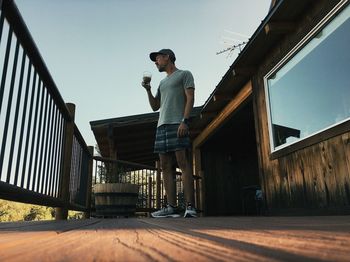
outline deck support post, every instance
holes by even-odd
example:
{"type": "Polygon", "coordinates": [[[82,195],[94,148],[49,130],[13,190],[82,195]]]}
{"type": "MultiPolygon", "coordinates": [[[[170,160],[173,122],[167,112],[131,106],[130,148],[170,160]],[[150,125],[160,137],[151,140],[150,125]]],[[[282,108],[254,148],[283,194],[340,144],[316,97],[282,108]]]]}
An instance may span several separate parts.
{"type": "Polygon", "coordinates": [[[153,194],[152,190],[153,184],[152,186],[153,181],[152,180],[152,176],[149,176],[148,179],[148,204],[147,204],[149,209],[153,208],[152,207],[152,194],[153,194]]]}
{"type": "Polygon", "coordinates": [[[156,161],[156,208],[159,209],[161,208],[161,174],[160,161],[156,161]]]}

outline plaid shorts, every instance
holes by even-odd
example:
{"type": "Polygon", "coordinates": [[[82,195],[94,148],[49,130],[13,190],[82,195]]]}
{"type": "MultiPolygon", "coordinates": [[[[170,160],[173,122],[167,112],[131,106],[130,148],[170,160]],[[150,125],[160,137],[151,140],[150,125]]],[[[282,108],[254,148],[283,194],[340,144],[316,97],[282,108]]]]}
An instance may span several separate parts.
{"type": "Polygon", "coordinates": [[[172,152],[185,149],[190,147],[191,146],[190,139],[188,136],[179,138],[177,135],[179,124],[165,124],[158,127],[156,133],[155,143],[154,148],[154,153],[163,153],[172,152]]]}

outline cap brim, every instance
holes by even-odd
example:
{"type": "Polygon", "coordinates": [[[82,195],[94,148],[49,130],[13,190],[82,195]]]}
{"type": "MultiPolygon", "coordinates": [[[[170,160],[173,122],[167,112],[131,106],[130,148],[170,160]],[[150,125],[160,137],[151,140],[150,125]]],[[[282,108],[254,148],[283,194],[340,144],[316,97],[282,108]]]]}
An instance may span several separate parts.
{"type": "Polygon", "coordinates": [[[151,52],[149,56],[151,60],[155,62],[156,60],[157,55],[161,54],[158,52],[152,52],[152,54],[151,52]]]}

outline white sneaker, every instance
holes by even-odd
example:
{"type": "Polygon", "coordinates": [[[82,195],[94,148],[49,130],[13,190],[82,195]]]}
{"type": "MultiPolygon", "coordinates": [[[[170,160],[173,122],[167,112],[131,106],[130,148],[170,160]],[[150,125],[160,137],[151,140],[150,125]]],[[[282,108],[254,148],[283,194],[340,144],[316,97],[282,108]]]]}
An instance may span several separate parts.
{"type": "Polygon", "coordinates": [[[169,205],[167,205],[167,206],[157,211],[151,213],[151,216],[154,218],[161,218],[170,217],[174,218],[179,217],[181,216],[176,212],[176,209],[169,205]]]}
{"type": "Polygon", "coordinates": [[[194,208],[190,205],[188,205],[184,214],[185,219],[186,218],[193,217],[197,217],[197,213],[195,209],[196,208],[194,208]]]}

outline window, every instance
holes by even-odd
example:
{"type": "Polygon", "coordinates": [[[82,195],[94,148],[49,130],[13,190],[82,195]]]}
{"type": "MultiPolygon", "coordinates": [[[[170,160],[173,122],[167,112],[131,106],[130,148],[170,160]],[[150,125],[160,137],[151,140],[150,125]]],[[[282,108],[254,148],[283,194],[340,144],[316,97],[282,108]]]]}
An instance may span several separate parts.
{"type": "Polygon", "coordinates": [[[346,7],[339,13],[340,5],[347,1],[342,1],[338,6],[269,73],[265,77],[265,86],[269,118],[270,139],[272,152],[298,142],[350,119],[350,6],[346,7]]]}

